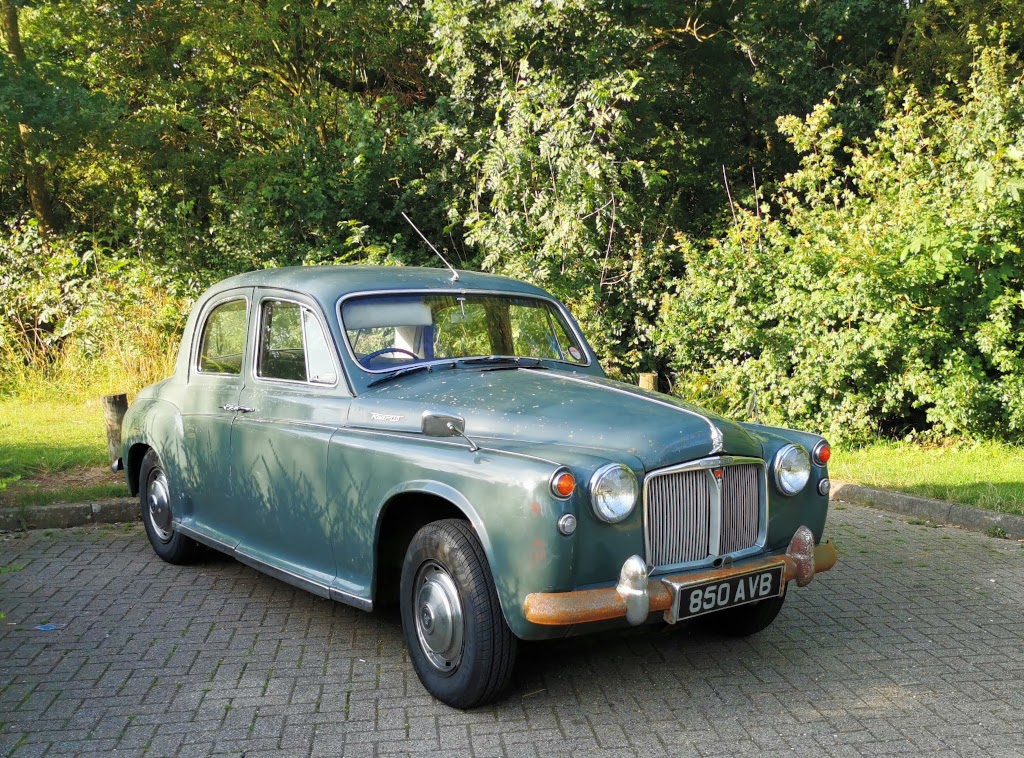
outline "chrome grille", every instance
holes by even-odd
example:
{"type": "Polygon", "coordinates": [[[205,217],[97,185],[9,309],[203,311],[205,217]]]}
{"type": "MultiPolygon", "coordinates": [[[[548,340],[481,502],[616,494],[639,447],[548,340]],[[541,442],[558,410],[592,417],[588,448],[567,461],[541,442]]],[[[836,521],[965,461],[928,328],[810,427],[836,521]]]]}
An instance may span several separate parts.
{"type": "Polygon", "coordinates": [[[720,553],[725,554],[749,548],[756,543],[759,530],[759,477],[762,466],[755,464],[743,464],[724,468],[722,484],[722,509],[720,553]]]}
{"type": "Polygon", "coordinates": [[[647,485],[647,525],[649,550],[648,561],[651,565],[665,565],[702,559],[708,557],[712,494],[709,490],[707,470],[693,470],[649,478],[647,485]]]}
{"type": "Polygon", "coordinates": [[[647,548],[647,562],[654,567],[701,561],[711,557],[742,551],[756,545],[764,522],[762,486],[764,467],[761,461],[724,457],[706,459],[702,461],[649,474],[644,484],[645,520],[645,537],[647,548]],[[721,469],[721,483],[716,482],[713,469],[721,469]]]}

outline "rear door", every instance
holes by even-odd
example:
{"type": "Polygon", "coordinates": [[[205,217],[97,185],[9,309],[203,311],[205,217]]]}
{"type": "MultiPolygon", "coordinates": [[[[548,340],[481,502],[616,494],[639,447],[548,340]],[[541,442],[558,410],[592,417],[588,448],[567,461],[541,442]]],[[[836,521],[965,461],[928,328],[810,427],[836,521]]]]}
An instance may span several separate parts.
{"type": "Polygon", "coordinates": [[[240,499],[245,525],[239,551],[245,556],[305,581],[307,589],[325,594],[336,574],[332,538],[332,520],[327,510],[326,479],[328,444],[333,433],[345,424],[351,400],[325,321],[316,302],[295,293],[257,288],[254,299],[256,311],[251,339],[254,349],[238,401],[240,408],[232,430],[232,480],[240,499]]]}

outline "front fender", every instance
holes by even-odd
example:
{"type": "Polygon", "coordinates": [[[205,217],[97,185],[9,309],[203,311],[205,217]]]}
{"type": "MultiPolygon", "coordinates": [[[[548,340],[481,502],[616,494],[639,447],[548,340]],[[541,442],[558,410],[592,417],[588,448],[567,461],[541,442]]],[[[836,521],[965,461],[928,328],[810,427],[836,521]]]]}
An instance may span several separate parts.
{"type": "Polygon", "coordinates": [[[537,632],[525,618],[522,605],[530,592],[559,590],[571,586],[575,539],[561,535],[556,526],[561,515],[577,512],[576,496],[560,501],[549,492],[549,481],[558,465],[540,459],[488,449],[470,451],[465,444],[444,442],[429,438],[347,429],[333,435],[328,460],[328,489],[338,565],[338,590],[369,600],[373,584],[374,548],[383,508],[398,494],[420,492],[445,499],[461,510],[474,528],[488,560],[503,613],[513,632],[523,638],[537,632]]]}

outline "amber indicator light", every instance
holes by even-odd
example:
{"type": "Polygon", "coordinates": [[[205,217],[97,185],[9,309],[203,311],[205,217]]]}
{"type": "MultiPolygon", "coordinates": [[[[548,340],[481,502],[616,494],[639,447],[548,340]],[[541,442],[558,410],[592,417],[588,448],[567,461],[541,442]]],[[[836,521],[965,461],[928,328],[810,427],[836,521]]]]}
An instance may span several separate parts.
{"type": "Polygon", "coordinates": [[[552,482],[552,486],[555,493],[561,497],[567,497],[573,493],[576,485],[575,478],[571,473],[566,471],[558,474],[552,482]]]}

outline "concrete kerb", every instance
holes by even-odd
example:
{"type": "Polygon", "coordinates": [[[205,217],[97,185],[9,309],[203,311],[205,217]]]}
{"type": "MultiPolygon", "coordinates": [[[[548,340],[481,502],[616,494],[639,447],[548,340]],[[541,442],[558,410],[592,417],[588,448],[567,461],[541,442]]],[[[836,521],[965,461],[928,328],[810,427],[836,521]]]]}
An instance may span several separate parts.
{"type": "Polygon", "coordinates": [[[935,499],[876,489],[850,483],[833,480],[830,500],[841,500],[877,508],[939,524],[952,525],[983,532],[1001,529],[1003,535],[1012,539],[1024,539],[1024,516],[989,511],[974,507],[935,499]]]}
{"type": "Polygon", "coordinates": [[[74,527],[97,523],[114,523],[136,521],[140,519],[138,499],[126,497],[115,499],[84,503],[66,504],[62,503],[38,506],[27,506],[12,508],[0,508],[0,531],[16,531],[34,529],[50,529],[74,527]]]}

